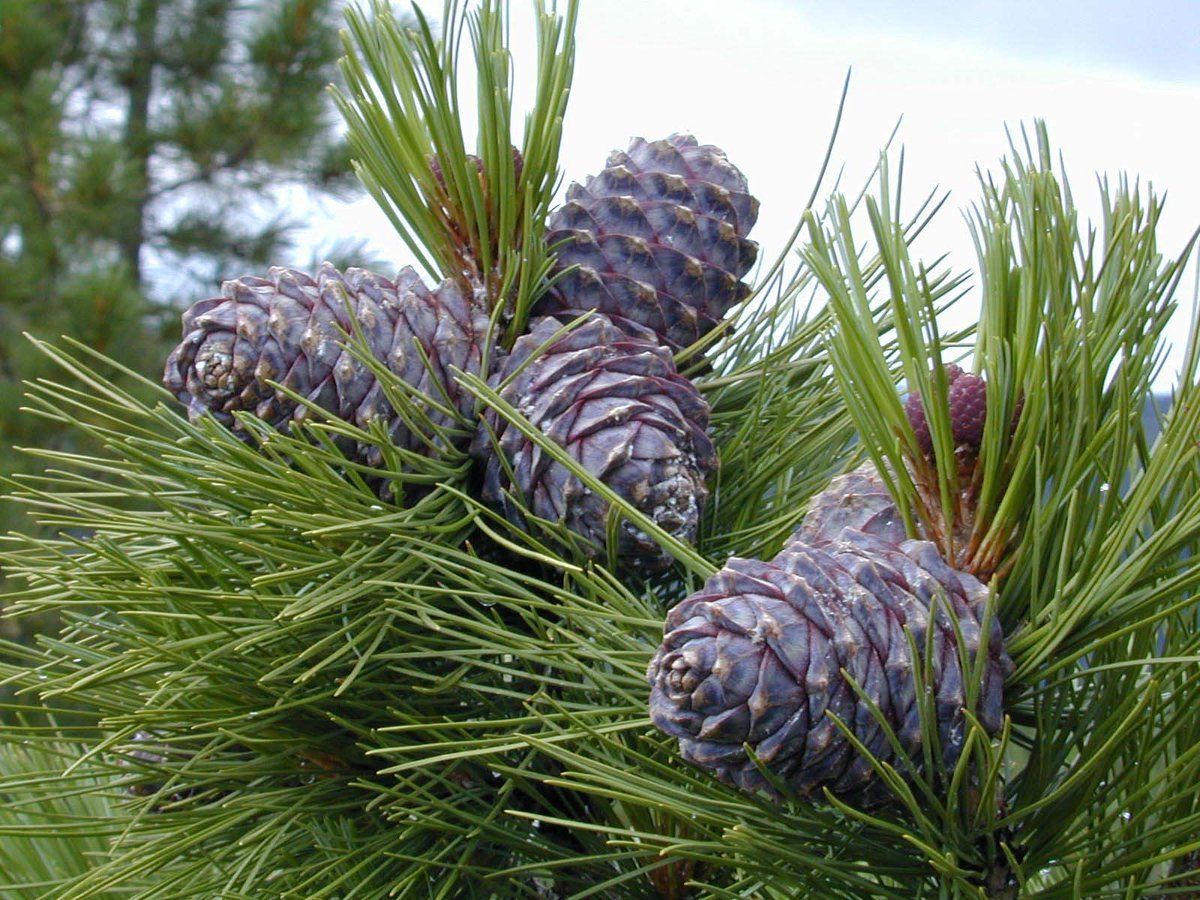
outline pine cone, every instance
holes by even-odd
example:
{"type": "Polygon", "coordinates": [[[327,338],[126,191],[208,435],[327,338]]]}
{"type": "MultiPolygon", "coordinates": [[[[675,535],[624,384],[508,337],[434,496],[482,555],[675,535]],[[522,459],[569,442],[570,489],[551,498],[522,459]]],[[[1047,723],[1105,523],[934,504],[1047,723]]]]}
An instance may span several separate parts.
{"type": "MultiPolygon", "coordinates": [[[[671,534],[684,541],[693,540],[706,494],[705,476],[717,466],[714,449],[705,431],[710,408],[691,382],[677,373],[671,353],[653,341],[630,336],[599,313],[568,333],[554,317],[537,318],[490,381],[496,388],[516,373],[500,395],[588,471],[671,534]]],[[[560,522],[585,539],[595,553],[607,545],[609,502],[590,490],[561,465],[494,412],[488,412],[473,444],[473,453],[485,462],[484,496],[518,525],[523,525],[522,509],[510,492],[539,518],[560,522]],[[488,429],[495,431],[499,451],[511,469],[512,481],[488,429]]],[[[622,559],[651,571],[671,562],[654,540],[627,521],[622,523],[617,551],[622,559]]]]}
{"type": "Polygon", "coordinates": [[[949,386],[948,395],[952,433],[955,443],[977,449],[981,444],[986,415],[986,382],[981,376],[970,373],[964,373],[949,386]]]}
{"type": "Polygon", "coordinates": [[[664,640],[649,667],[651,718],[660,730],[679,739],[682,757],[748,792],[777,792],[743,748],[748,743],[761,765],[802,797],[828,787],[839,796],[868,803],[885,795],[871,767],[825,713],[835,714],[876,757],[905,769],[867,705],[859,700],[843,671],[872,699],[898,738],[907,758],[918,764],[922,740],[913,673],[925,660],[913,657],[902,628],[911,630],[919,655],[924,654],[933,605],[932,684],[944,766],[953,767],[961,752],[965,734],[965,687],[954,628],[944,602],[953,609],[971,661],[981,650],[989,655],[975,713],[990,733],[1001,727],[1003,680],[1010,667],[996,622],[984,640],[979,622],[988,590],[972,576],[950,569],[930,541],[896,540],[890,526],[874,534],[851,527],[839,528],[830,510],[867,509],[866,522],[883,523],[870,484],[865,502],[843,502],[854,481],[841,480],[828,492],[839,496],[819,498],[798,534],[771,563],[736,558],[668,614],[664,640]]]}
{"type": "Polygon", "coordinates": [[[569,188],[565,205],[550,215],[548,241],[556,250],[559,271],[578,263],[578,267],[561,278],[537,307],[534,314],[598,309],[624,328],[631,322],[652,330],[673,351],[688,346],[712,330],[732,306],[746,297],[751,289],[739,280],[754,264],[758,245],[745,239],[757,216],[757,201],[747,193],[746,179],[717,147],[699,144],[691,135],[675,135],[653,142],[635,138],[626,153],[614,152],[601,173],[569,188]]]}
{"type": "MultiPolygon", "coordinates": [[[[272,267],[267,278],[247,277],[225,282],[221,297],[198,302],[183,314],[184,338],[167,359],[163,383],[185,403],[193,420],[208,413],[240,435],[243,430],[232,413],[246,411],[281,429],[308,416],[311,410],[267,384],[272,380],[330,413],[365,429],[373,419],[387,423],[394,445],[425,452],[430,443],[393,411],[372,371],[344,347],[356,321],[372,353],[427,403],[422,406],[434,426],[450,428],[456,416],[468,414],[474,401],[451,377],[451,367],[478,374],[488,317],[465,300],[453,282],[446,281],[431,293],[411,268],[403,269],[394,282],[354,267],[343,275],[326,263],[315,279],[294,270],[272,267]]],[[[380,464],[379,448],[367,446],[354,451],[371,466],[380,464]]]]}
{"type": "Polygon", "coordinates": [[[788,543],[825,544],[838,538],[845,529],[857,530],[896,544],[903,542],[907,537],[903,521],[893,498],[872,466],[869,464],[851,472],[834,478],[827,489],[813,498],[808,511],[800,527],[788,543]]]}
{"type": "MultiPolygon", "coordinates": [[[[964,372],[959,366],[951,364],[945,367],[948,387],[947,395],[953,440],[956,445],[978,450],[981,443],[986,416],[986,381],[981,376],[964,372]]],[[[920,394],[913,391],[905,402],[906,415],[923,452],[932,453],[933,445],[920,394]]]]}

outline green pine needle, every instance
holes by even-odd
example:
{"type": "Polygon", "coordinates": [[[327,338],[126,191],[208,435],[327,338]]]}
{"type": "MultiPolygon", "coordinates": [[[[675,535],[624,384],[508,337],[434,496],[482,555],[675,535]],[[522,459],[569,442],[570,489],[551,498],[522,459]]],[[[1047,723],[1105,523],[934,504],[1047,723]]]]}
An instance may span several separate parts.
{"type": "Polygon", "coordinates": [[[340,63],[346,85],[333,93],[346,120],[357,173],[421,265],[432,275],[459,281],[467,296],[483,301],[505,325],[508,344],[523,331],[529,309],[551,270],[551,254],[543,239],[546,216],[559,181],[558,153],[574,61],[577,0],[570,0],[561,16],[539,5],[537,19],[538,54],[534,105],[525,118],[523,139],[514,133],[512,101],[512,57],[506,45],[507,11],[502,3],[486,0],[468,14],[456,0],[445,3],[439,35],[418,6],[413,21],[401,20],[383,0],[373,0],[370,14],[353,7],[347,10],[346,54],[340,63]],[[460,83],[464,37],[472,50],[476,93],[473,102],[460,83]],[[478,112],[478,131],[473,141],[467,136],[461,116],[469,106],[478,112]],[[512,151],[522,154],[519,171],[512,151]]]}

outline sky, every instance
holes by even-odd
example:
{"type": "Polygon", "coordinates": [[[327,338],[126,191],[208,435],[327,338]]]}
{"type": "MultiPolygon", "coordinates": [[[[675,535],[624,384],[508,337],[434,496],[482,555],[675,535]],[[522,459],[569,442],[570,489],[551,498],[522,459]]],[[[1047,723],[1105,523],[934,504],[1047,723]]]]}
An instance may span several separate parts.
{"type": "MultiPolygon", "coordinates": [[[[1200,3],[1195,0],[1090,0],[942,0],[839,0],[583,0],[578,37],[578,57],[561,158],[567,182],[599,171],[608,152],[637,135],[652,138],[683,130],[722,147],[747,176],[762,209],[752,237],[761,243],[760,259],[770,262],[780,252],[803,208],[824,155],[846,73],[851,72],[849,97],[833,157],[844,187],[858,189],[898,120],[896,147],[905,150],[905,195],[914,201],[936,187],[950,192],[950,201],[917,244],[917,254],[930,259],[948,252],[955,268],[973,267],[975,254],[961,213],[977,196],[975,167],[993,168],[1008,149],[1005,129],[1045,118],[1053,144],[1062,152],[1079,207],[1087,214],[1096,210],[1095,172],[1136,175],[1167,196],[1160,247],[1177,253],[1200,221],[1200,3]]],[[[346,204],[323,203],[318,220],[341,235],[365,237],[384,258],[403,264],[407,253],[369,197],[346,204]]],[[[513,0],[512,36],[519,110],[527,102],[533,45],[532,4],[513,0]]],[[[1192,300],[1190,287],[1170,337],[1181,347],[1192,300]]],[[[978,306],[968,297],[950,325],[973,318],[978,306]]]]}

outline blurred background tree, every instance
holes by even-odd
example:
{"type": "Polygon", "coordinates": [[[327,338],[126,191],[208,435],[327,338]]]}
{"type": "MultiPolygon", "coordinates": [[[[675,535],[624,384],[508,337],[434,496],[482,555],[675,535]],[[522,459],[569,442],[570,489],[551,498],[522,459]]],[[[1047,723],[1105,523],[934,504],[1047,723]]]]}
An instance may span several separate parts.
{"type": "MultiPolygon", "coordinates": [[[[342,195],[356,189],[336,115],[323,87],[335,78],[341,3],[331,0],[1,0],[0,5],[0,474],[29,473],[33,465],[12,448],[23,444],[72,450],[56,425],[19,412],[23,380],[41,376],[48,368],[21,334],[70,335],[134,369],[149,373],[162,364],[166,337],[177,338],[179,308],[214,291],[219,280],[277,264],[311,265],[297,245],[296,199],[322,194],[342,195]]],[[[0,506],[0,531],[29,527],[19,509],[0,506]]],[[[343,265],[363,248],[343,243],[325,253],[343,265]]]]}

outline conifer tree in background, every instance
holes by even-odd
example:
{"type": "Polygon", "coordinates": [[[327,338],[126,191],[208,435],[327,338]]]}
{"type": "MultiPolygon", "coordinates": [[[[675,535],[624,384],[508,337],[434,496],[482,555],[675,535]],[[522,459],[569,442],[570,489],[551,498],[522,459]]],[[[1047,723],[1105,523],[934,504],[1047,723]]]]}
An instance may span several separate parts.
{"type": "MultiPolygon", "coordinates": [[[[147,345],[158,343],[165,324],[175,329],[179,305],[224,278],[283,260],[290,251],[290,221],[279,188],[294,184],[311,191],[351,191],[349,158],[325,89],[335,70],[340,2],[319,0],[3,0],[0,17],[0,472],[29,468],[10,446],[77,447],[75,437],[37,417],[19,415],[21,381],[47,372],[43,360],[21,336],[27,330],[46,337],[68,333],[142,372],[151,372],[161,355],[147,345]]],[[[6,503],[0,517],[6,528],[22,523],[6,503]]]]}
{"type": "Polygon", "coordinates": [[[487,0],[469,10],[448,1],[437,32],[421,12],[406,26],[381,2],[349,14],[340,91],[358,172],[427,275],[273,269],[192,306],[164,383],[113,384],[105,355],[81,341],[35,344],[62,372],[29,388],[32,409],[103,444],[108,457],[49,453],[57,471],[14,489],[53,536],[10,540],[14,614],[60,613],[64,628],[0,666],[0,682],[21,692],[0,737],[0,889],[29,897],[564,898],[1058,898],[1187,896],[1200,872],[1200,310],[1181,353],[1171,408],[1149,424],[1144,414],[1193,246],[1159,247],[1160,199],[1131,180],[1100,181],[1100,220],[1084,222],[1042,124],[1017,132],[968,215],[979,258],[972,273],[921,262],[912,243],[943,204],[935,194],[910,211],[886,151],[860,194],[817,201],[823,170],[789,248],[743,287],[755,201],[726,155],[687,136],[635,142],[552,210],[579,6],[538,7],[536,61],[509,57],[505,3],[487,0]],[[971,291],[982,306],[977,327],[945,335],[938,317],[971,291]],[[533,101],[521,129],[514,128],[513,68],[532,69],[533,101]],[[479,132],[467,136],[460,112],[474,103],[479,132]],[[473,98],[458,79],[473,64],[473,98]]]}

